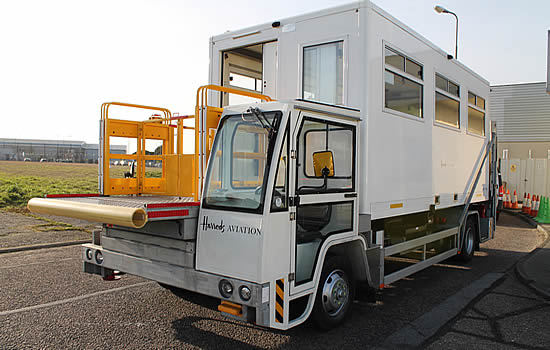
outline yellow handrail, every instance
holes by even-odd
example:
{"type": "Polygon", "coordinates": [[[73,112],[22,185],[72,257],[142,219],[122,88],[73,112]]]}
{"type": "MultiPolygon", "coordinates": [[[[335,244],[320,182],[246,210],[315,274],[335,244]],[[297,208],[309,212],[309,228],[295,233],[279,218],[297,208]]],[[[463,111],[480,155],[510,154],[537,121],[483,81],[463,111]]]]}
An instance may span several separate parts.
{"type": "MultiPolygon", "coordinates": [[[[202,114],[206,117],[207,108],[208,108],[207,94],[208,90],[230,93],[259,99],[268,102],[273,100],[269,96],[232,87],[227,87],[209,84],[209,85],[200,86],[197,90],[196,100],[195,117],[195,166],[193,170],[194,178],[196,182],[194,187],[196,196],[198,196],[204,180],[205,162],[208,160],[204,160],[205,155],[202,154],[203,140],[202,141],[203,133],[205,132],[201,126],[200,115],[201,110],[204,110],[205,114],[202,114]],[[200,98],[200,105],[199,102],[199,96],[200,98]]],[[[198,200],[198,197],[194,199],[198,200]]]]}
{"type": "Polygon", "coordinates": [[[164,113],[166,119],[171,117],[171,113],[168,109],[160,107],[155,107],[135,104],[116,102],[110,102],[108,103],[103,103],[101,108],[101,112],[102,120],[108,119],[108,111],[109,107],[113,105],[127,107],[143,109],[160,111],[164,113]]]}
{"type": "MultiPolygon", "coordinates": [[[[101,109],[101,116],[103,123],[103,174],[103,193],[111,193],[111,189],[107,188],[111,185],[110,173],[110,169],[109,169],[111,156],[110,149],[110,130],[108,130],[109,124],[109,108],[112,106],[117,106],[135,108],[162,112],[164,116],[162,123],[167,124],[168,122],[164,119],[170,119],[172,114],[169,110],[165,108],[118,102],[111,102],[107,103],[103,103],[101,109]]],[[[145,173],[145,169],[142,169],[142,160],[147,160],[143,153],[145,145],[143,138],[138,135],[136,144],[137,142],[136,156],[131,158],[136,160],[136,183],[137,190],[135,194],[141,194],[143,187],[145,173]]],[[[153,121],[160,121],[158,118],[153,121]]]]}
{"type": "Polygon", "coordinates": [[[206,143],[206,127],[212,128],[218,121],[223,109],[218,107],[208,106],[208,91],[215,91],[245,96],[262,100],[267,102],[272,100],[269,96],[236,88],[213,85],[205,85],[197,88],[195,114],[173,117],[171,112],[165,108],[118,102],[112,102],[101,104],[101,118],[103,122],[103,163],[103,194],[137,194],[148,193],[145,178],[145,167],[141,164],[143,160],[159,159],[163,161],[163,181],[170,182],[170,187],[151,187],[150,191],[159,194],[184,195],[193,196],[195,200],[199,200],[206,168],[207,156],[209,154],[211,145],[206,143]],[[118,179],[110,180],[109,169],[111,156],[109,138],[116,130],[109,130],[109,110],[110,106],[118,106],[142,109],[161,112],[163,116],[158,118],[137,122],[129,122],[112,119],[120,130],[127,130],[124,123],[137,124],[138,131],[135,136],[130,136],[137,139],[137,146],[136,155],[120,155],[120,159],[136,159],[136,179],[123,182],[118,179]],[[148,156],[144,154],[146,135],[144,135],[146,128],[154,128],[155,125],[145,126],[159,122],[165,128],[177,127],[177,141],[174,145],[174,134],[170,131],[162,137],[165,142],[162,156],[148,156]],[[183,155],[183,129],[195,129],[195,150],[193,155],[183,155]],[[184,120],[195,118],[195,127],[183,125],[184,120]],[[124,190],[116,189],[117,185],[122,186],[132,185],[131,189],[122,187],[124,190]],[[169,165],[170,172],[165,173],[165,160],[169,165]],[[176,121],[175,125],[170,122],[176,121]],[[165,155],[169,156],[164,160],[165,155]]]}

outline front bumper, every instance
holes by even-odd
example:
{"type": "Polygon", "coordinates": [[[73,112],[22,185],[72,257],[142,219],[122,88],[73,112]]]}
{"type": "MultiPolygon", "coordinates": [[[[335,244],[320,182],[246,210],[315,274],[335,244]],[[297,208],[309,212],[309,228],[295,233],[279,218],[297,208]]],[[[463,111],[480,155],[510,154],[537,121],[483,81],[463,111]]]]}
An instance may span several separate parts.
{"type": "MultiPolygon", "coordinates": [[[[243,316],[236,318],[246,321],[250,321],[262,326],[269,327],[269,283],[262,285],[199,271],[192,268],[174,265],[163,262],[142,258],[105,249],[101,245],[89,244],[83,244],[82,249],[83,271],[88,273],[97,274],[105,276],[106,271],[115,270],[135,275],[197,293],[214,297],[242,305],[243,309],[243,316]],[[219,289],[220,280],[227,280],[233,285],[233,294],[227,298],[222,296],[219,289]],[[240,286],[247,286],[251,291],[251,298],[247,301],[241,299],[239,292],[240,286]]],[[[226,315],[234,318],[234,316],[226,315]]]]}

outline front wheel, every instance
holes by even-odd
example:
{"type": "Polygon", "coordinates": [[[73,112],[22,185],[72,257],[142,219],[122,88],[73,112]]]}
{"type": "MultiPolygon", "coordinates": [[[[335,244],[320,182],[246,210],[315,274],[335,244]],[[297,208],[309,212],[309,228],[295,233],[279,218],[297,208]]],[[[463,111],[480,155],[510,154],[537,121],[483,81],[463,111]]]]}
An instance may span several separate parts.
{"type": "Polygon", "coordinates": [[[355,283],[353,279],[348,261],[344,257],[336,256],[328,259],[324,264],[318,287],[312,316],[315,323],[319,328],[327,330],[336,327],[344,321],[348,313],[354,297],[355,283]]]}

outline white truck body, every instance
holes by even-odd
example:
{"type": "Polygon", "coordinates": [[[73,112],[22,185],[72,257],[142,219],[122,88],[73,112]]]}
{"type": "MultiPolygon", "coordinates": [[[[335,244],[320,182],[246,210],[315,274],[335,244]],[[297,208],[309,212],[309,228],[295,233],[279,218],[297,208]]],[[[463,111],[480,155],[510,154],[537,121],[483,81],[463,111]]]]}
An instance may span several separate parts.
{"type": "MultiPolygon", "coordinates": [[[[439,196],[438,208],[452,207],[464,202],[473,172],[482,154],[490,132],[488,108],[485,112],[485,137],[468,133],[468,91],[485,99],[489,99],[489,82],[478,75],[456,60],[449,60],[446,53],[405,25],[369,1],[362,1],[330,9],[281,20],[279,26],[275,28],[269,23],[226,33],[212,38],[210,45],[210,84],[231,85],[228,80],[223,81],[223,52],[266,42],[270,49],[263,53],[263,84],[268,87],[263,92],[278,100],[303,98],[303,62],[304,48],[339,41],[343,42],[343,101],[339,104],[361,110],[362,157],[358,161],[360,169],[360,213],[370,215],[375,219],[423,211],[439,196]],[[423,65],[424,74],[423,87],[423,118],[414,117],[384,107],[384,49],[387,45],[423,65]],[[437,72],[460,86],[460,130],[435,121],[435,76],[437,72]],[[389,208],[394,203],[403,203],[400,208],[389,208]]],[[[488,200],[488,172],[484,172],[475,192],[474,202],[488,200]]],[[[209,101],[221,101],[214,91],[209,101]]]]}
{"type": "MultiPolygon", "coordinates": [[[[225,107],[217,128],[206,129],[207,112],[197,106],[197,123],[202,140],[198,156],[211,151],[207,169],[200,169],[200,180],[204,182],[200,201],[142,196],[128,197],[124,205],[139,209],[150,221],[144,226],[131,228],[105,224],[102,231],[94,233],[94,243],[83,246],[84,271],[110,277],[117,270],[139,275],[170,286],[220,298],[222,314],[268,327],[286,329],[302,324],[310,315],[325,329],[341,323],[352,303],[356,283],[375,290],[455,255],[470,259],[477,244],[493,238],[496,212],[496,144],[485,102],[489,95],[489,83],[403,24],[367,0],[330,9],[215,36],[211,41],[209,83],[269,94],[278,101],[258,103],[250,100],[234,100],[224,92],[210,90],[208,98],[212,107],[225,107]],[[214,134],[212,149],[205,150],[207,138],[214,134]]],[[[72,200],[115,206],[123,202],[115,196],[72,200]]]]}

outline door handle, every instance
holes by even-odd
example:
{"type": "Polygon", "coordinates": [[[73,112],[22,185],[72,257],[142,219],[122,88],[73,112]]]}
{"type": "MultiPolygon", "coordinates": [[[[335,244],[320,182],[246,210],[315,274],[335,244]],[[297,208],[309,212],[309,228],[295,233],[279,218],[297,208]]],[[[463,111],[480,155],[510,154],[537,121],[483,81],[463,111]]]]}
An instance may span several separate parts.
{"type": "Polygon", "coordinates": [[[357,197],[357,193],[347,193],[343,196],[346,198],[353,198],[357,197]]]}

